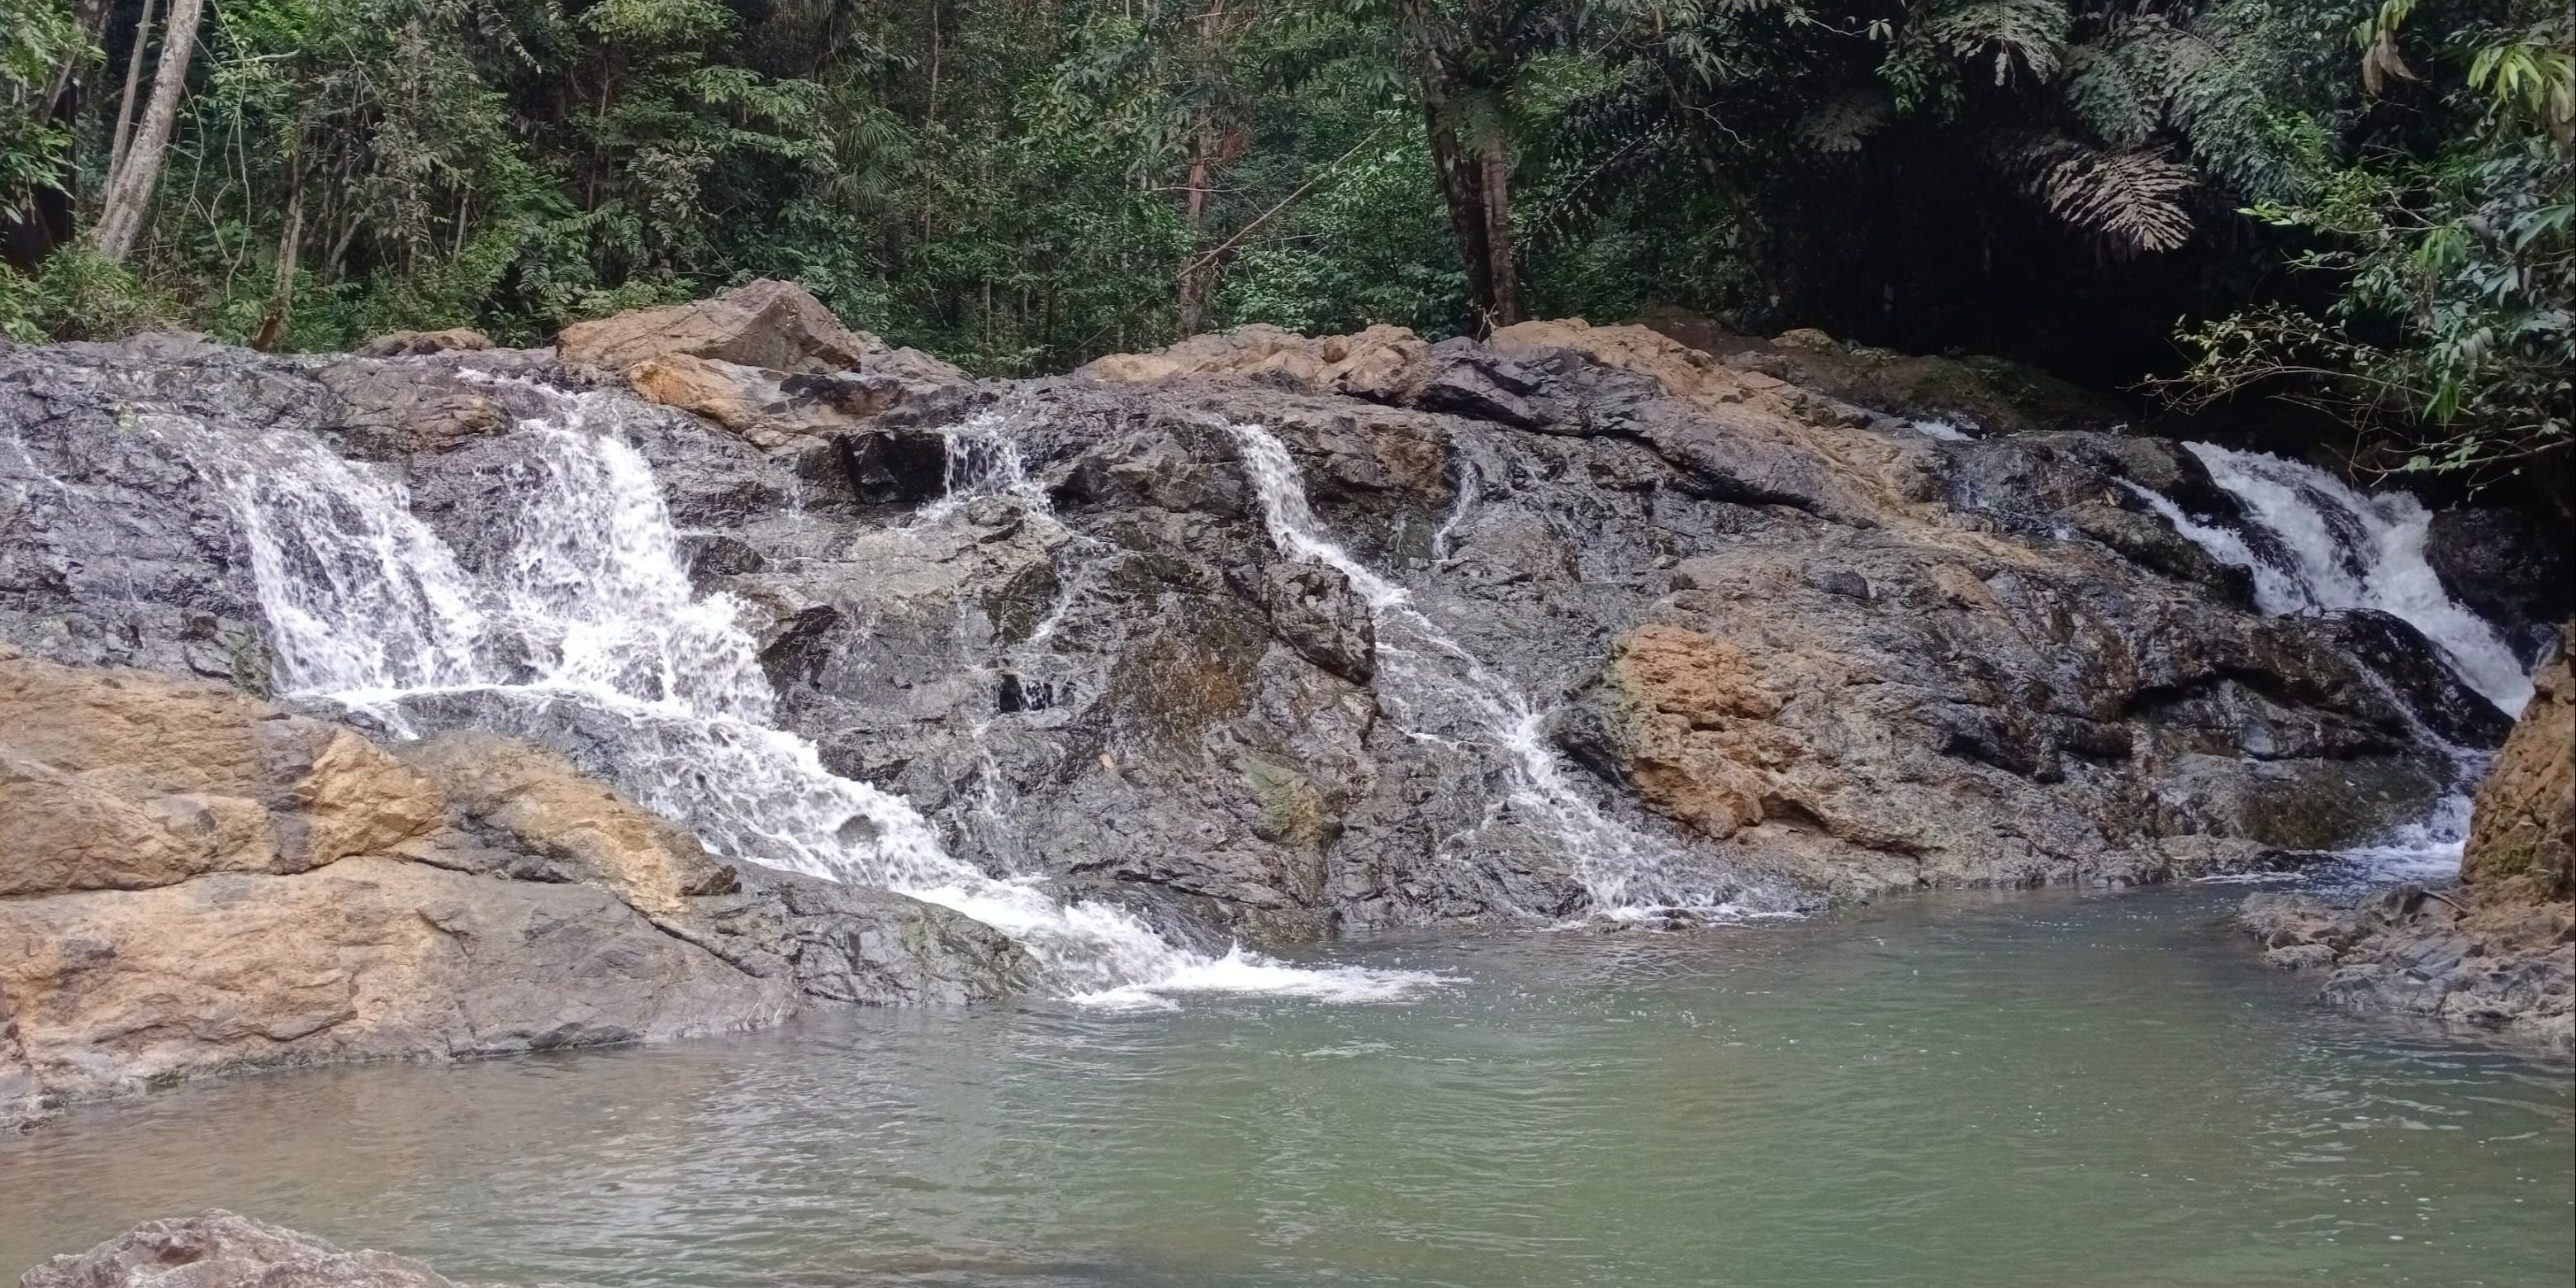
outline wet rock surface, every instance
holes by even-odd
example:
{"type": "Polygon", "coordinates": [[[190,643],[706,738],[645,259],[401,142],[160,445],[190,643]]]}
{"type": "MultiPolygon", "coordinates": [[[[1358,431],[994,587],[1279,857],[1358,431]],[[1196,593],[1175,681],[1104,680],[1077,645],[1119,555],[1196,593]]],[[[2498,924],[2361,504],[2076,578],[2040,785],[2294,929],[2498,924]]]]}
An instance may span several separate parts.
{"type": "MultiPolygon", "coordinates": [[[[2449,758],[2419,731],[2449,706],[2462,742],[2498,735],[2415,635],[2250,611],[2243,577],[2177,535],[2135,487],[2222,521],[2227,500],[2188,452],[2068,413],[1953,441],[1918,432],[1865,381],[1812,388],[1794,363],[1728,361],[1642,328],[1542,322],[1434,345],[1393,327],[1313,340],[1262,327],[1099,362],[1069,378],[983,385],[846,329],[792,288],[765,282],[718,299],[576,327],[559,353],[399,345],[386,357],[272,358],[166,338],[0,351],[0,496],[15,539],[0,547],[0,640],[56,662],[136,666],[265,695],[273,686],[254,574],[230,490],[277,437],[309,437],[407,487],[408,507],[469,565],[508,558],[492,534],[523,491],[523,426],[559,413],[542,389],[579,391],[651,465],[703,592],[728,595],[778,696],[777,724],[815,743],[827,769],[902,794],[973,864],[1130,907],[1177,940],[1287,942],[1359,927],[1576,913],[1599,884],[1564,815],[1587,811],[1706,890],[1795,901],[1933,886],[2147,881],[2276,863],[2280,854],[2369,841],[2449,790],[2449,758]],[[1239,427],[1259,426],[1287,449],[1303,501],[1360,573],[1283,544],[1239,427]],[[1518,737],[1563,781],[1534,792],[1518,737]]],[[[626,869],[530,820],[582,820],[587,806],[486,780],[506,758],[472,754],[439,792],[474,853],[415,875],[491,892],[572,891],[788,996],[927,1001],[991,995],[1018,979],[1012,954],[967,922],[800,879],[707,884],[711,861],[668,838],[615,840],[626,869]]],[[[510,730],[595,771],[601,729],[571,721],[510,730]]],[[[393,758],[404,773],[439,779],[434,742],[393,758]]],[[[470,727],[470,694],[416,713],[470,727]]]]}
{"type": "Polygon", "coordinates": [[[23,1274],[20,1288],[460,1288],[416,1260],[370,1250],[346,1251],[318,1238],[220,1209],[209,1209],[194,1216],[145,1222],[82,1253],[60,1256],[23,1274]]]}
{"type": "Polygon", "coordinates": [[[2302,894],[2263,894],[2246,900],[2238,918],[2276,968],[2323,973],[2325,999],[2354,1009],[2396,1011],[2495,1029],[2563,1049],[2576,1045],[2576,753],[2576,683],[2571,683],[2564,627],[2554,657],[2535,677],[2536,691],[2477,793],[2459,887],[2447,892],[2406,884],[2343,902],[2302,894]]]}

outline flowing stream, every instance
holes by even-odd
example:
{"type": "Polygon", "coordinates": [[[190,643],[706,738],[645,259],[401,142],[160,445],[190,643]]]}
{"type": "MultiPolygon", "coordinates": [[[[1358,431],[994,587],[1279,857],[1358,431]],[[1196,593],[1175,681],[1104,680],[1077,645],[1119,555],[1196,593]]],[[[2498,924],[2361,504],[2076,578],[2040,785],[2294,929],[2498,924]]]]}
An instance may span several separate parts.
{"type": "MultiPolygon", "coordinates": [[[[1506,766],[1508,800],[1541,828],[1570,859],[1593,912],[1615,918],[1687,911],[1716,920],[1788,912],[1796,906],[1787,894],[1694,865],[1678,846],[1653,838],[1608,816],[1578,792],[1545,736],[1545,712],[1420,612],[1407,589],[1373,571],[1335,541],[1310,506],[1301,473],[1282,442],[1265,426],[1229,422],[1277,550],[1288,558],[1324,564],[1340,572],[1367,607],[1376,630],[1377,690],[1381,706],[1415,737],[1439,737],[1445,722],[1424,718],[1433,710],[1460,713],[1506,766]]],[[[1461,513],[1472,494],[1462,485],[1461,513]]],[[[1445,526],[1434,547],[1445,543],[1445,526]]]]}
{"type": "MultiPolygon", "coordinates": [[[[2202,520],[2159,493],[2128,483],[2130,491],[2218,561],[2249,570],[2259,611],[2274,615],[2361,610],[2382,611],[2409,623],[2428,639],[2459,680],[2510,716],[2518,715],[2533,693],[2531,677],[2492,625],[2450,597],[2424,555],[2431,512],[2402,490],[2367,496],[2322,470],[2272,455],[2192,442],[2184,444],[2243,508],[2245,525],[2202,520]]],[[[2345,853],[2374,879],[2422,879],[2455,876],[2470,820],[2471,792],[2489,764],[2486,754],[2455,746],[2419,725],[2418,736],[2451,754],[2456,790],[2428,817],[2413,821],[2372,843],[2345,853]]]]}
{"type": "Polygon", "coordinates": [[[2322,470],[2274,456],[2195,442],[2183,444],[2208,468],[2213,481],[2241,502],[2250,525],[2244,529],[2199,521],[2159,494],[2139,489],[2137,494],[2216,559],[2250,570],[2258,609],[2272,615],[2369,609],[2385,612],[2408,622],[2431,640],[2459,678],[2509,716],[2518,715],[2532,694],[2531,677],[2492,625],[2450,597],[2424,556],[2431,512],[2402,490],[2367,496],[2322,470]]]}
{"type": "MultiPolygon", "coordinates": [[[[517,507],[487,517],[490,554],[470,563],[411,511],[404,488],[297,432],[269,435],[248,458],[213,463],[229,487],[271,632],[279,692],[345,704],[408,734],[426,723],[480,727],[582,745],[617,784],[653,810],[686,822],[716,851],[807,874],[892,890],[955,909],[1004,931],[1027,948],[1060,992],[1108,1005],[1167,1005],[1171,993],[1265,990],[1345,1000],[1387,997],[1432,981],[1416,972],[1294,968],[1239,948],[1218,958],[1168,944],[1131,912],[1100,902],[1059,902],[1028,877],[995,877],[948,854],[936,829],[902,798],[826,772],[813,745],[773,725],[774,698],[729,596],[695,594],[685,573],[677,535],[647,461],[618,435],[611,399],[541,390],[552,411],[518,427],[524,452],[501,490],[517,507]]],[[[971,435],[952,449],[952,480],[978,488],[1025,486],[1014,456],[971,435]]]]}

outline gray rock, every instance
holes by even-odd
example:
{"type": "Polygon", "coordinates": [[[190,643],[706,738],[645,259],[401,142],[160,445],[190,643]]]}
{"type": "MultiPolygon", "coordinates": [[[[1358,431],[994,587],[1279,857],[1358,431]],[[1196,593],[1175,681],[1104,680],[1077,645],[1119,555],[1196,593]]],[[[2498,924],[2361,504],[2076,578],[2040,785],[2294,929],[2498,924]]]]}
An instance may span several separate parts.
{"type": "MultiPolygon", "coordinates": [[[[1778,873],[1838,894],[1938,885],[2140,880],[2365,839],[2445,792],[2445,761],[2414,729],[2446,696],[2393,688],[2380,669],[2422,670],[2420,654],[2333,623],[2253,615],[2235,578],[2123,498],[2127,478],[2204,509],[2224,502],[2188,453],[2128,435],[2062,428],[1938,444],[1857,408],[1859,398],[1644,344],[1628,329],[1554,327],[1536,344],[1423,343],[1394,331],[1327,343],[1262,332],[1094,366],[1093,378],[943,387],[871,418],[855,385],[843,410],[858,425],[825,451],[770,454],[694,416],[609,394],[619,431],[652,461],[706,587],[734,593],[763,646],[783,725],[818,744],[827,767],[906,795],[967,859],[1135,908],[1186,939],[1303,938],[1356,926],[1569,911],[1582,897],[1563,846],[1505,791],[1514,774],[1472,704],[1410,695],[1367,611],[1330,570],[1276,550],[1225,422],[1268,425],[1292,453],[1319,518],[1483,666],[1542,710],[1595,808],[1712,870],[1778,873]],[[1044,514],[1001,496],[927,510],[945,480],[945,429],[980,411],[1008,426],[1044,514]],[[1678,665],[1742,656],[1761,708],[1662,709],[1666,681],[1612,672],[1649,628],[1682,631],[1678,665]]],[[[269,431],[321,433],[405,476],[418,512],[470,561],[482,557],[513,449],[504,435],[440,428],[445,398],[462,388],[515,415],[512,386],[468,379],[469,368],[576,386],[592,378],[541,355],[494,352],[366,360],[279,359],[162,339],[0,352],[0,413],[26,450],[0,449],[0,497],[24,497],[0,558],[0,637],[46,656],[259,682],[263,631],[227,512],[176,439],[214,451],[269,431]],[[355,409],[425,407],[426,428],[355,409]]],[[[811,965],[806,992],[851,997],[979,996],[978,944],[916,968],[886,956],[928,913],[885,909],[897,930],[852,941],[804,891],[738,942],[811,965]]],[[[584,763],[592,731],[523,729],[584,763]]],[[[834,396],[828,369],[805,392],[834,396]]]]}
{"type": "Polygon", "coordinates": [[[345,1251],[323,1240],[217,1208],[188,1217],[147,1221],[84,1252],[58,1256],[22,1275],[20,1288],[460,1288],[419,1261],[373,1250],[345,1251]]]}
{"type": "Polygon", "coordinates": [[[1311,662],[1356,684],[1367,685],[1374,669],[1375,631],[1370,611],[1340,571],[1320,565],[1275,563],[1266,570],[1261,583],[1261,600],[1279,637],[1311,662]]]}

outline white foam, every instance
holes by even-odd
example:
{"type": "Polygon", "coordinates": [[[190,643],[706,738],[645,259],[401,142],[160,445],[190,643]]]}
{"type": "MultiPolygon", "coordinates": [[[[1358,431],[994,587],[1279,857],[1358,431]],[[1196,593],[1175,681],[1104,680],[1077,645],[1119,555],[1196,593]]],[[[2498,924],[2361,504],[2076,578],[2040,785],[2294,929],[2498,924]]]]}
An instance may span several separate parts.
{"type": "MultiPolygon", "coordinates": [[[[465,700],[480,723],[538,739],[566,739],[646,807],[689,824],[714,851],[813,876],[896,891],[991,924],[1021,943],[1054,989],[1082,1000],[1211,992],[1267,992],[1329,1000],[1381,1000],[1433,981],[1419,973],[1297,968],[1238,950],[1217,958],[1168,944],[1131,911],[1106,903],[1056,900],[1032,877],[995,877],[948,854],[936,829],[901,797],[827,772],[814,745],[772,724],[775,700],[730,596],[695,594],[680,556],[678,538],[647,461],[619,436],[618,401],[525,385],[548,411],[521,424],[512,442],[523,451],[496,492],[517,508],[477,518],[490,542],[476,569],[414,515],[401,485],[333,454],[308,434],[272,434],[244,459],[212,459],[239,516],[284,692],[337,701],[407,731],[418,713],[465,700]]],[[[969,494],[1007,494],[1041,502],[1008,438],[984,423],[950,457],[951,483],[969,494]]]]}
{"type": "Polygon", "coordinates": [[[2250,519],[2273,534],[2278,555],[2267,559],[2238,539],[2213,545],[2202,538],[2209,529],[2183,531],[2220,559],[2249,567],[2255,572],[2258,607],[2269,614],[2374,609],[2404,619],[2432,641],[2462,680],[2509,715],[2518,715],[2533,693],[2529,675],[2492,625],[2450,597],[2424,555],[2431,514],[2415,497],[2400,490],[2365,496],[2331,474],[2268,454],[2237,451],[2205,443],[2184,444],[2209,470],[2214,482],[2241,500],[2250,519]]]}

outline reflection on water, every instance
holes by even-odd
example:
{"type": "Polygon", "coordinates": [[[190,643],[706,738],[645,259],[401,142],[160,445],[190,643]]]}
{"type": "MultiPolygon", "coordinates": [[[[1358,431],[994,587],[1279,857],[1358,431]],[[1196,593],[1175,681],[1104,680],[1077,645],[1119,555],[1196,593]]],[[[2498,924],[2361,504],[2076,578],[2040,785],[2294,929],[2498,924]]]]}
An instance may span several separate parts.
{"type": "Polygon", "coordinates": [[[2567,1283],[2576,1270],[2576,1121],[2566,1068],[2308,1006],[2302,984],[2257,972],[2216,921],[2223,896],[2170,892],[1905,901],[1808,923],[1683,934],[1521,933],[1346,945],[1337,957],[1456,974],[1469,982],[1401,1003],[1355,1007],[1256,997],[1134,1016],[1037,1008],[853,1014],[758,1038],[459,1066],[388,1066],[254,1078],[101,1107],[0,1146],[0,1267],[82,1247],[138,1219],[220,1204],[339,1240],[420,1255],[457,1278],[624,1284],[1395,1285],[2195,1285],[2567,1283]]]}

